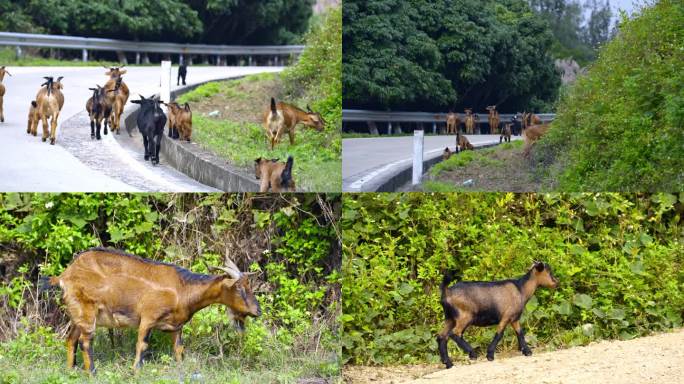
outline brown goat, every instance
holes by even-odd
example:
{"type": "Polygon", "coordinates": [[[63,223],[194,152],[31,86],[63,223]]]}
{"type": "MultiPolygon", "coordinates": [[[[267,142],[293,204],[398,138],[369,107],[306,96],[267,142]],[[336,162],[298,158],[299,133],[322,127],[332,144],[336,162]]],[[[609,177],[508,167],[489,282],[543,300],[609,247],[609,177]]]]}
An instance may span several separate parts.
{"type": "Polygon", "coordinates": [[[494,134],[498,133],[500,121],[500,116],[498,111],[496,111],[496,107],[494,104],[493,106],[489,106],[485,109],[489,111],[489,114],[488,119],[490,130],[490,134],[494,134]]]}
{"type": "Polygon", "coordinates": [[[445,275],[440,286],[441,294],[441,302],[445,317],[445,326],[436,337],[441,361],[445,364],[447,369],[453,366],[448,354],[447,343],[450,337],[473,360],[477,358],[477,354],[473,349],[463,338],[463,334],[469,326],[488,326],[497,325],[496,335],[487,349],[487,360],[493,360],[496,347],[508,325],[512,327],[517,335],[519,348],[524,355],[528,356],[532,354],[524,339],[524,332],[519,321],[526,303],[534,294],[538,287],[557,288],[558,281],[553,274],[550,266],[546,263],[534,262],[525,275],[517,279],[513,279],[497,281],[467,281],[459,282],[450,287],[453,277],[449,275],[445,275]]]}
{"type": "Polygon", "coordinates": [[[465,136],[460,134],[461,133],[457,131],[456,144],[456,152],[459,153],[460,151],[467,150],[474,150],[474,147],[465,136]]]}
{"type": "Polygon", "coordinates": [[[548,130],[551,124],[547,124],[537,125],[532,125],[527,127],[523,132],[523,137],[525,144],[523,155],[527,158],[530,154],[531,148],[533,144],[543,136],[548,130]]]}
{"type": "Polygon", "coordinates": [[[255,161],[255,175],[256,179],[261,180],[260,187],[260,192],[268,192],[269,188],[274,192],[295,192],[295,183],[292,175],[293,157],[289,156],[286,163],[278,162],[278,159],[273,159],[257,158],[255,161]]]}
{"type": "Polygon", "coordinates": [[[542,124],[542,121],[538,116],[531,112],[524,112],[522,122],[523,126],[523,130],[524,130],[533,125],[538,125],[542,124]]]}
{"type": "Polygon", "coordinates": [[[182,108],[177,102],[172,102],[163,104],[169,108],[168,119],[169,129],[168,136],[172,138],[190,141],[192,133],[192,113],[189,104],[186,102],[182,108]]]}
{"type": "Polygon", "coordinates": [[[2,82],[4,79],[5,74],[12,76],[8,71],[7,71],[5,66],[1,66],[3,67],[0,67],[0,122],[4,122],[4,116],[3,101],[5,93],[6,90],[4,85],[2,82]]]}
{"type": "Polygon", "coordinates": [[[36,127],[37,127],[38,121],[40,118],[38,113],[37,104],[37,103],[34,99],[31,103],[29,110],[28,118],[27,133],[29,134],[33,134],[33,137],[34,136],[38,135],[36,131],[32,131],[33,126],[34,128],[34,122],[36,127]]]}
{"type": "Polygon", "coordinates": [[[446,124],[447,134],[455,134],[460,124],[460,120],[459,115],[451,111],[447,114],[446,120],[446,124]]]}
{"type": "Polygon", "coordinates": [[[60,77],[55,82],[52,77],[43,77],[47,80],[42,85],[36,96],[36,108],[38,118],[34,120],[30,130],[34,137],[37,133],[38,120],[41,120],[43,129],[42,141],[45,142],[49,136],[51,145],[55,145],[57,122],[62,107],[64,103],[64,97],[61,91],[63,87],[60,80],[64,77],[60,77]],[[48,120],[50,120],[50,132],[48,132],[48,120]]]}
{"type": "Polygon", "coordinates": [[[137,327],[138,331],[134,369],[140,369],[142,362],[142,354],[146,350],[151,330],[156,329],[172,333],[176,360],[180,362],[182,358],[182,328],[196,312],[212,304],[222,304],[227,306],[235,316],[237,326],[242,328],[245,316],[261,316],[260,306],[251,289],[248,278],[229,260],[227,269],[219,268],[227,274],[216,276],[194,273],[175,265],[152,261],[119,251],[102,248],[93,248],[80,253],[60,276],[41,279],[44,286],[59,286],[63,292],[63,299],[71,321],[71,329],[66,341],[67,357],[67,368],[73,368],[78,344],[81,344],[85,369],[94,373],[92,341],[96,327],[116,328],[137,327]]]}
{"type": "Polygon", "coordinates": [[[479,119],[477,115],[472,113],[472,109],[468,108],[469,109],[465,109],[465,123],[466,133],[469,134],[473,134],[475,129],[476,123],[479,119]]]}
{"type": "Polygon", "coordinates": [[[107,102],[110,106],[112,112],[110,116],[110,126],[112,132],[120,133],[120,124],[121,116],[130,94],[129,89],[121,77],[128,72],[121,67],[105,67],[108,71],[104,74],[110,77],[104,86],[107,96],[107,102]]]}
{"type": "Polygon", "coordinates": [[[503,141],[509,142],[511,141],[512,127],[513,123],[505,123],[504,128],[501,133],[500,138],[500,143],[503,141]]]}
{"type": "Polygon", "coordinates": [[[449,148],[447,146],[443,152],[442,159],[444,161],[448,160],[451,156],[451,152],[449,148]]]}
{"type": "Polygon", "coordinates": [[[290,141],[290,145],[294,145],[295,141],[295,126],[300,123],[305,126],[314,128],[318,131],[322,131],[325,125],[325,121],[320,114],[314,112],[307,106],[306,112],[293,105],[281,102],[276,103],[274,98],[271,98],[270,108],[265,111],[263,117],[265,131],[270,143],[271,151],[280,140],[282,135],[287,132],[290,141]]]}

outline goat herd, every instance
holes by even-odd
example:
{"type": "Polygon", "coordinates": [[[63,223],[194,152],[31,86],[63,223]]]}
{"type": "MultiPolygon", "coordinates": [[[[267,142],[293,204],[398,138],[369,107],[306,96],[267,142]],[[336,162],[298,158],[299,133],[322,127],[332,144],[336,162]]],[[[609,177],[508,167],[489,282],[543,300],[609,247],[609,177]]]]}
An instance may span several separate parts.
{"type": "MultiPolygon", "coordinates": [[[[145,161],[150,160],[153,165],[158,164],[162,138],[167,121],[167,116],[159,105],[164,104],[168,109],[168,136],[173,139],[190,141],[192,134],[192,112],[189,104],[180,105],[176,102],[162,103],[158,97],[145,98],[142,94],[139,99],[130,102],[141,105],[136,121],[143,140],[145,161]]],[[[122,77],[127,71],[121,67],[105,67],[108,78],[104,86],[97,85],[89,89],[93,95],[86,101],[86,109],[90,118],[91,140],[101,140],[101,131],[106,136],[109,130],[113,133],[120,134],[121,116],[130,95],[129,89],[122,77]]],[[[291,104],[276,101],[271,97],[270,106],[266,108],[262,119],[265,132],[271,152],[279,142],[284,134],[288,134],[290,145],[295,145],[295,127],[299,124],[320,131],[324,129],[326,123],[320,113],[313,112],[308,105],[305,111],[291,104]]],[[[42,139],[44,143],[50,137],[50,143],[55,145],[57,123],[64,101],[62,77],[55,79],[51,77],[44,77],[45,81],[40,87],[35,99],[31,101],[28,118],[27,133],[37,137],[38,122],[42,122],[43,130],[42,139]]],[[[270,190],[276,192],[295,191],[295,184],[292,175],[293,159],[290,155],[285,163],[275,159],[259,158],[255,160],[255,176],[260,182],[260,192],[266,192],[270,190]]],[[[12,76],[3,65],[0,69],[0,122],[4,122],[3,105],[5,87],[2,83],[5,74],[12,76]]],[[[184,85],[188,68],[181,64],[178,71],[178,83],[181,79],[184,85]]]]}
{"type": "MultiPolygon", "coordinates": [[[[547,132],[549,124],[542,124],[542,120],[538,116],[531,112],[516,113],[508,123],[504,123],[504,127],[499,131],[501,123],[500,115],[495,106],[489,106],[485,108],[489,113],[488,118],[489,134],[500,134],[500,143],[504,141],[510,142],[512,135],[522,135],[525,142],[525,146],[523,153],[525,157],[529,156],[532,144],[547,132]]],[[[456,134],[456,153],[468,149],[472,150],[474,147],[465,136],[462,136],[460,128],[461,120],[459,115],[450,110],[446,117],[446,134],[456,134]]],[[[479,121],[479,115],[473,112],[471,108],[465,108],[463,122],[466,134],[474,134],[476,130],[480,133],[478,125],[479,121]]],[[[449,159],[452,153],[447,146],[442,155],[443,160],[449,159]]]]}

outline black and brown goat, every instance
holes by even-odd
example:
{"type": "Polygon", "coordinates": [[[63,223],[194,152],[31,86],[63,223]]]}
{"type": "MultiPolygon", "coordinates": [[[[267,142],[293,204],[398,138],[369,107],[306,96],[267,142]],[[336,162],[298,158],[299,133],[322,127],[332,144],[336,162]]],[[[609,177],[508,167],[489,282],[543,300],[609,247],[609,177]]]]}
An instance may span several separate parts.
{"type": "Polygon", "coordinates": [[[7,71],[5,66],[1,66],[0,69],[0,122],[4,122],[4,116],[3,101],[6,89],[5,88],[4,84],[2,83],[4,79],[5,74],[12,76],[9,72],[10,71],[7,71]]]}
{"type": "Polygon", "coordinates": [[[64,272],[58,277],[43,278],[44,285],[61,287],[63,294],[63,299],[71,321],[71,328],[66,341],[67,357],[67,368],[73,368],[79,343],[82,350],[85,369],[94,373],[92,341],[96,327],[116,328],[137,327],[138,331],[134,369],[140,369],[142,362],[142,354],[146,350],[151,330],[155,329],[172,333],[175,358],[180,362],[183,354],[182,337],[182,328],[196,312],[212,304],[222,304],[227,306],[233,314],[237,327],[242,328],[246,316],[260,317],[261,310],[247,277],[228,259],[227,268],[218,268],[226,273],[216,276],[195,273],[175,265],[148,260],[116,250],[93,248],[78,254],[64,272]]]}
{"type": "Polygon", "coordinates": [[[456,142],[456,153],[458,153],[464,150],[474,150],[474,146],[470,143],[466,136],[460,134],[460,131],[457,131],[456,142]]]}
{"type": "Polygon", "coordinates": [[[108,135],[108,127],[111,111],[111,107],[107,102],[105,89],[96,84],[96,88],[89,88],[89,90],[93,91],[93,95],[88,100],[86,104],[86,109],[89,115],[91,130],[91,139],[95,139],[100,140],[101,138],[100,131],[104,121],[104,134],[108,135]]]}
{"type": "Polygon", "coordinates": [[[448,160],[451,156],[452,153],[448,147],[445,147],[445,151],[444,149],[442,156],[442,161],[444,161],[448,160]]]}
{"type": "Polygon", "coordinates": [[[170,138],[190,141],[192,133],[192,112],[188,103],[185,103],[182,108],[177,102],[172,102],[163,104],[168,107],[168,135],[170,138]]]}
{"type": "Polygon", "coordinates": [[[255,161],[255,178],[261,181],[260,186],[260,192],[268,192],[270,190],[274,192],[295,192],[295,183],[292,175],[293,157],[289,156],[286,163],[280,162],[276,159],[257,158],[255,161]]]}
{"type": "Polygon", "coordinates": [[[493,361],[496,347],[508,325],[512,327],[517,336],[519,349],[524,355],[528,356],[532,354],[524,339],[524,331],[519,321],[527,302],[534,294],[538,287],[557,288],[558,282],[549,265],[541,262],[534,262],[526,274],[518,279],[513,279],[497,281],[469,281],[459,282],[450,287],[452,276],[445,275],[441,285],[441,302],[445,316],[445,325],[436,338],[441,360],[445,365],[447,369],[454,366],[448,355],[447,344],[449,337],[473,360],[477,358],[477,354],[473,349],[463,338],[463,334],[469,326],[488,326],[497,325],[496,335],[487,349],[487,359],[493,361]]]}

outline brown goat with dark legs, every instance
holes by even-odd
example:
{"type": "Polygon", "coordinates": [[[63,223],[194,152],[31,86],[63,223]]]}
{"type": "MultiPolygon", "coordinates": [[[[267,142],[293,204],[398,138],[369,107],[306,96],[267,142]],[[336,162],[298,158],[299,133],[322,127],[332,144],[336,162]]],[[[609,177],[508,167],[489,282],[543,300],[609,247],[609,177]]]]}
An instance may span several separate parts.
{"type": "Polygon", "coordinates": [[[456,153],[458,153],[464,150],[474,150],[474,147],[465,136],[460,134],[460,131],[457,131],[456,142],[456,153]]]}
{"type": "Polygon", "coordinates": [[[320,132],[324,129],[325,121],[319,113],[314,112],[307,106],[306,112],[293,105],[281,102],[276,103],[275,99],[271,97],[270,108],[265,111],[263,116],[264,128],[272,151],[275,146],[280,140],[282,135],[285,133],[289,134],[290,145],[294,145],[295,141],[295,127],[300,123],[305,126],[313,128],[320,132]]]}
{"type": "Polygon", "coordinates": [[[112,132],[120,133],[120,119],[130,94],[129,88],[127,86],[122,80],[122,76],[127,72],[123,67],[105,67],[108,71],[104,74],[110,77],[104,87],[107,93],[107,103],[111,106],[112,112],[110,118],[110,126],[112,132]]]}
{"type": "Polygon", "coordinates": [[[448,160],[451,156],[451,152],[452,153],[448,147],[447,146],[443,152],[442,159],[444,161],[448,160]]]}
{"type": "Polygon", "coordinates": [[[500,122],[500,116],[498,111],[496,111],[496,107],[495,105],[493,106],[489,106],[485,109],[489,111],[488,122],[489,122],[490,134],[494,134],[498,133],[500,122]]]}
{"type": "Polygon", "coordinates": [[[261,180],[260,187],[260,192],[268,192],[270,190],[274,192],[295,192],[295,183],[292,175],[293,157],[289,156],[286,163],[278,162],[278,159],[273,159],[257,158],[255,161],[255,175],[256,179],[261,180]]]}
{"type": "Polygon", "coordinates": [[[140,369],[142,362],[142,355],[147,347],[151,330],[156,329],[172,333],[174,342],[174,353],[177,361],[181,362],[183,350],[181,333],[183,325],[187,323],[196,312],[212,304],[225,304],[234,315],[238,327],[242,328],[245,316],[261,316],[260,306],[251,289],[248,278],[228,259],[226,268],[219,268],[227,274],[217,276],[194,273],[175,265],[143,259],[120,251],[101,248],[93,248],[76,255],[73,261],[59,277],[41,278],[43,286],[59,286],[63,292],[63,299],[71,321],[71,330],[66,340],[67,368],[73,368],[79,342],[82,349],[85,369],[94,373],[92,342],[96,327],[116,328],[137,327],[138,331],[134,369],[140,369]]]}
{"type": "Polygon", "coordinates": [[[36,108],[38,119],[34,120],[33,125],[30,132],[36,135],[38,120],[42,121],[43,132],[42,141],[45,142],[50,136],[50,144],[54,145],[56,138],[56,134],[57,122],[59,115],[64,103],[64,97],[61,91],[63,87],[61,83],[61,76],[55,82],[52,77],[43,77],[47,80],[42,85],[36,96],[36,108]],[[48,120],[50,120],[50,132],[48,132],[48,120]]]}
{"type": "Polygon", "coordinates": [[[37,121],[39,120],[39,116],[37,106],[37,101],[33,100],[30,105],[28,116],[27,133],[36,136],[37,132],[33,129],[34,126],[37,127],[37,121]]]}
{"type": "Polygon", "coordinates": [[[89,114],[91,129],[91,139],[101,140],[100,131],[104,121],[104,134],[108,135],[108,124],[111,112],[111,107],[106,100],[106,93],[105,89],[96,84],[96,88],[89,88],[89,90],[93,91],[93,95],[88,100],[86,104],[86,110],[89,114]]]}
{"type": "Polygon", "coordinates": [[[440,286],[441,294],[441,302],[445,316],[445,327],[438,333],[437,342],[441,361],[445,364],[447,369],[454,366],[448,355],[447,344],[449,337],[473,360],[477,358],[477,354],[473,349],[463,338],[463,334],[469,326],[488,326],[497,325],[496,335],[487,349],[487,359],[493,361],[496,347],[508,325],[513,328],[517,336],[519,349],[524,355],[528,356],[532,354],[524,339],[524,332],[519,322],[521,316],[527,302],[534,294],[538,287],[557,288],[558,282],[549,265],[541,262],[534,262],[525,275],[517,279],[481,282],[482,281],[459,282],[450,287],[452,276],[445,275],[440,286]]]}
{"type": "Polygon", "coordinates": [[[3,67],[0,67],[0,122],[4,122],[4,116],[3,101],[6,90],[4,85],[2,82],[4,79],[5,74],[12,76],[9,72],[10,71],[7,71],[5,66],[1,66],[3,67]]]}
{"type": "Polygon", "coordinates": [[[181,107],[177,102],[172,102],[163,104],[169,108],[168,119],[169,128],[168,133],[169,138],[179,139],[189,141],[191,140],[192,130],[192,112],[188,103],[186,103],[181,107]]]}
{"type": "Polygon", "coordinates": [[[459,115],[453,112],[454,111],[449,111],[446,118],[446,124],[447,134],[455,134],[460,124],[460,120],[459,115]]]}
{"type": "Polygon", "coordinates": [[[525,157],[529,157],[531,149],[534,143],[540,139],[548,130],[551,124],[544,124],[542,125],[536,125],[528,126],[523,132],[523,137],[525,144],[523,154],[525,157]]]}
{"type": "Polygon", "coordinates": [[[472,113],[472,109],[468,108],[469,109],[465,109],[465,129],[467,134],[473,134],[476,122],[476,117],[477,116],[472,113]]]}
{"type": "Polygon", "coordinates": [[[505,123],[504,128],[501,133],[500,138],[500,144],[502,141],[509,142],[511,141],[512,130],[513,123],[505,123]]]}

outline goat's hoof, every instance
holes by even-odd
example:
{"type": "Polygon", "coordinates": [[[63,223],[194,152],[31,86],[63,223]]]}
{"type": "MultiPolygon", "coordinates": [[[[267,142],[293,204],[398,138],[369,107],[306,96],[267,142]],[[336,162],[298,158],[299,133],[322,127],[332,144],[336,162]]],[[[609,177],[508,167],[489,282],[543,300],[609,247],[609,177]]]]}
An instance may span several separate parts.
{"type": "Polygon", "coordinates": [[[477,353],[473,351],[469,353],[469,359],[472,360],[476,360],[477,358],[477,353]]]}
{"type": "Polygon", "coordinates": [[[144,158],[145,161],[148,161],[149,160],[149,156],[147,155],[145,155],[144,158]]]}
{"type": "Polygon", "coordinates": [[[91,139],[94,139],[95,137],[95,135],[91,134],[91,139]]]}
{"type": "Polygon", "coordinates": [[[51,145],[54,145],[55,143],[55,139],[51,139],[50,142],[51,145]]]}
{"type": "Polygon", "coordinates": [[[445,364],[446,369],[449,369],[453,367],[453,363],[451,361],[447,361],[445,364]]]}
{"type": "Polygon", "coordinates": [[[489,352],[487,355],[487,360],[489,361],[493,361],[494,359],[494,354],[492,353],[490,354],[489,352]]]}
{"type": "Polygon", "coordinates": [[[527,356],[531,356],[532,355],[532,351],[528,348],[526,348],[522,350],[523,355],[527,356]]]}
{"type": "Polygon", "coordinates": [[[46,142],[47,138],[43,137],[42,140],[44,142],[46,142]]]}

